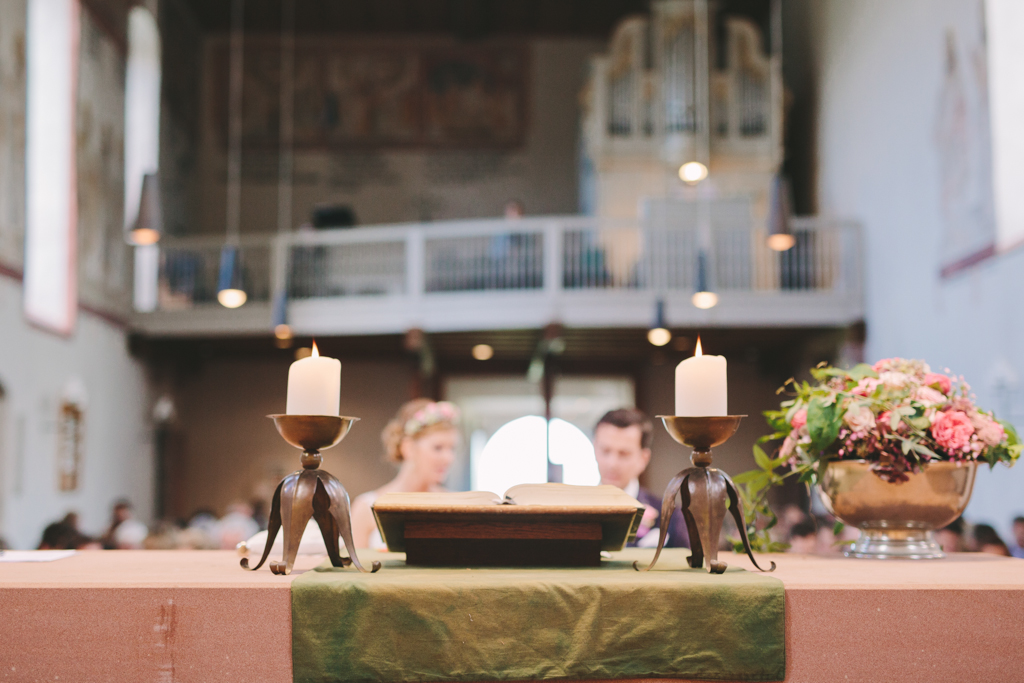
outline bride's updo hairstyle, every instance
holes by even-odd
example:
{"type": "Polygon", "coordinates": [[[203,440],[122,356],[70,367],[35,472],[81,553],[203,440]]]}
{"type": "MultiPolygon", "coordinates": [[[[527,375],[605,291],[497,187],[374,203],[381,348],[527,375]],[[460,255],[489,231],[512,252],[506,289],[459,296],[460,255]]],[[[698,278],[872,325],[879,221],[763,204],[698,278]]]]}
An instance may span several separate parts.
{"type": "Polygon", "coordinates": [[[431,432],[436,431],[456,429],[459,422],[459,410],[454,404],[445,401],[437,402],[424,398],[418,398],[404,404],[386,426],[381,435],[386,459],[397,464],[402,462],[401,444],[406,437],[414,439],[420,438],[431,432]]]}

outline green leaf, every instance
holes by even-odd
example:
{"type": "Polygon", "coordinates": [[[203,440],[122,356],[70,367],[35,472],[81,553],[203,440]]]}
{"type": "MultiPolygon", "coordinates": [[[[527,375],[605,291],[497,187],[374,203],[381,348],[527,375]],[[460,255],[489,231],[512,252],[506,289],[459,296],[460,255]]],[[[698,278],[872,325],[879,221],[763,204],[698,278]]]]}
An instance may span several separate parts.
{"type": "Polygon", "coordinates": [[[735,484],[738,485],[748,483],[756,478],[763,476],[763,470],[759,470],[758,469],[746,471],[731,478],[735,484]]]}
{"type": "Polygon", "coordinates": [[[753,453],[756,464],[763,470],[773,470],[771,460],[760,446],[755,444],[753,447],[753,453]]]}
{"type": "Polygon", "coordinates": [[[901,448],[903,453],[906,454],[911,451],[928,457],[932,459],[939,459],[939,456],[933,451],[920,443],[898,435],[890,435],[893,439],[897,439],[901,441],[901,448]]]}
{"type": "Polygon", "coordinates": [[[896,431],[901,421],[902,417],[898,409],[895,409],[890,412],[889,425],[891,430],[896,431]]]}
{"type": "Polygon", "coordinates": [[[837,401],[826,405],[823,399],[815,396],[808,404],[807,425],[812,448],[818,451],[824,451],[836,440],[841,424],[841,414],[837,401]]]}
{"type": "Polygon", "coordinates": [[[927,430],[930,426],[930,420],[926,417],[914,417],[909,419],[908,422],[914,427],[919,430],[927,430]]]}
{"type": "Polygon", "coordinates": [[[843,531],[846,525],[841,521],[837,520],[834,525],[833,530],[833,534],[838,537],[843,531]]]}
{"type": "Polygon", "coordinates": [[[1020,439],[1016,430],[1012,424],[1003,420],[996,420],[1004,429],[1008,437],[1007,446],[1014,446],[1020,443],[1020,439]]]}
{"type": "Polygon", "coordinates": [[[877,372],[872,367],[872,366],[865,363],[860,363],[848,372],[848,376],[852,379],[859,382],[862,379],[868,377],[877,378],[878,376],[877,372]]]}
{"type": "Polygon", "coordinates": [[[770,485],[770,473],[761,471],[758,476],[751,479],[747,484],[747,492],[751,499],[764,489],[770,485]]]}

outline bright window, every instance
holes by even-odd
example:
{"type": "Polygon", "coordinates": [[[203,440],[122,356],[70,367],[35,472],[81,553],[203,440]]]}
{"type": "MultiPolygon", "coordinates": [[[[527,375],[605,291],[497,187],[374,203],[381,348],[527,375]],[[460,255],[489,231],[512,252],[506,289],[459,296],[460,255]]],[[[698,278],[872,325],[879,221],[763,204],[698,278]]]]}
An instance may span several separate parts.
{"type": "Polygon", "coordinates": [[[78,0],[29,0],[27,8],[26,101],[26,187],[24,301],[25,314],[35,324],[65,334],[73,332],[77,307],[76,243],[77,217],[76,131],[75,126],[80,11],[78,0]]]}
{"type": "MultiPolygon", "coordinates": [[[[543,483],[547,481],[547,431],[544,418],[539,416],[527,416],[512,420],[497,430],[486,443],[475,460],[472,475],[473,489],[491,491],[501,495],[512,486],[524,483],[543,483]]],[[[550,423],[550,450],[552,463],[563,466],[563,483],[579,485],[596,485],[600,478],[591,441],[580,429],[564,420],[555,418],[550,423]]]]}
{"type": "Polygon", "coordinates": [[[1024,29],[1024,4],[1018,0],[986,0],[986,21],[989,97],[991,115],[993,180],[998,241],[1000,247],[1007,248],[1024,242],[1024,195],[1020,190],[1024,181],[1024,130],[1021,125],[1024,115],[1024,88],[1020,85],[1024,70],[1024,43],[1021,39],[1021,33],[1024,29]]]}

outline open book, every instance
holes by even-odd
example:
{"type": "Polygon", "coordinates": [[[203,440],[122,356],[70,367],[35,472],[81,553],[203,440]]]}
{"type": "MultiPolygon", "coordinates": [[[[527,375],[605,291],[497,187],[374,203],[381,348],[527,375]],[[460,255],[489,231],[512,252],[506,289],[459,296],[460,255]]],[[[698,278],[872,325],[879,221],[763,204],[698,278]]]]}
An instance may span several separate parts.
{"type": "Polygon", "coordinates": [[[466,506],[513,505],[570,506],[575,507],[610,506],[643,507],[638,501],[617,487],[609,485],[582,486],[553,483],[523,484],[509,488],[503,498],[494,493],[485,491],[410,493],[385,493],[377,498],[373,508],[408,507],[421,507],[442,508],[466,506]]]}
{"type": "Polygon", "coordinates": [[[618,550],[634,536],[645,508],[639,501],[613,485],[581,486],[554,483],[517,485],[509,489],[503,497],[484,491],[420,493],[388,493],[380,495],[372,506],[383,539],[391,551],[406,551],[406,540],[411,532],[418,538],[466,537],[499,539],[527,536],[540,538],[555,525],[563,525],[563,533],[573,525],[590,524],[602,550],[618,550]]]}

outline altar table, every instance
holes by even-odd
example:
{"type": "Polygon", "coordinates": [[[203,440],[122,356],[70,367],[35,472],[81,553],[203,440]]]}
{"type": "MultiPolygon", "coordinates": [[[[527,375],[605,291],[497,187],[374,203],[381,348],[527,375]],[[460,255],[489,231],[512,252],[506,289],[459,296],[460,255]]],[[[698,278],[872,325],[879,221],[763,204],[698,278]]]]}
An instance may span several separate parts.
{"type": "MultiPolygon", "coordinates": [[[[0,564],[0,681],[170,681],[179,682],[250,681],[291,682],[291,579],[321,562],[322,558],[302,557],[290,578],[242,570],[231,551],[85,551],[67,559],[37,564],[0,564]]],[[[978,681],[1024,682],[1024,560],[961,553],[942,561],[890,562],[788,554],[773,556],[786,590],[786,682],[795,683],[900,681],[906,683],[978,681]]],[[[753,568],[743,556],[720,557],[730,564],[753,568]]]]}

